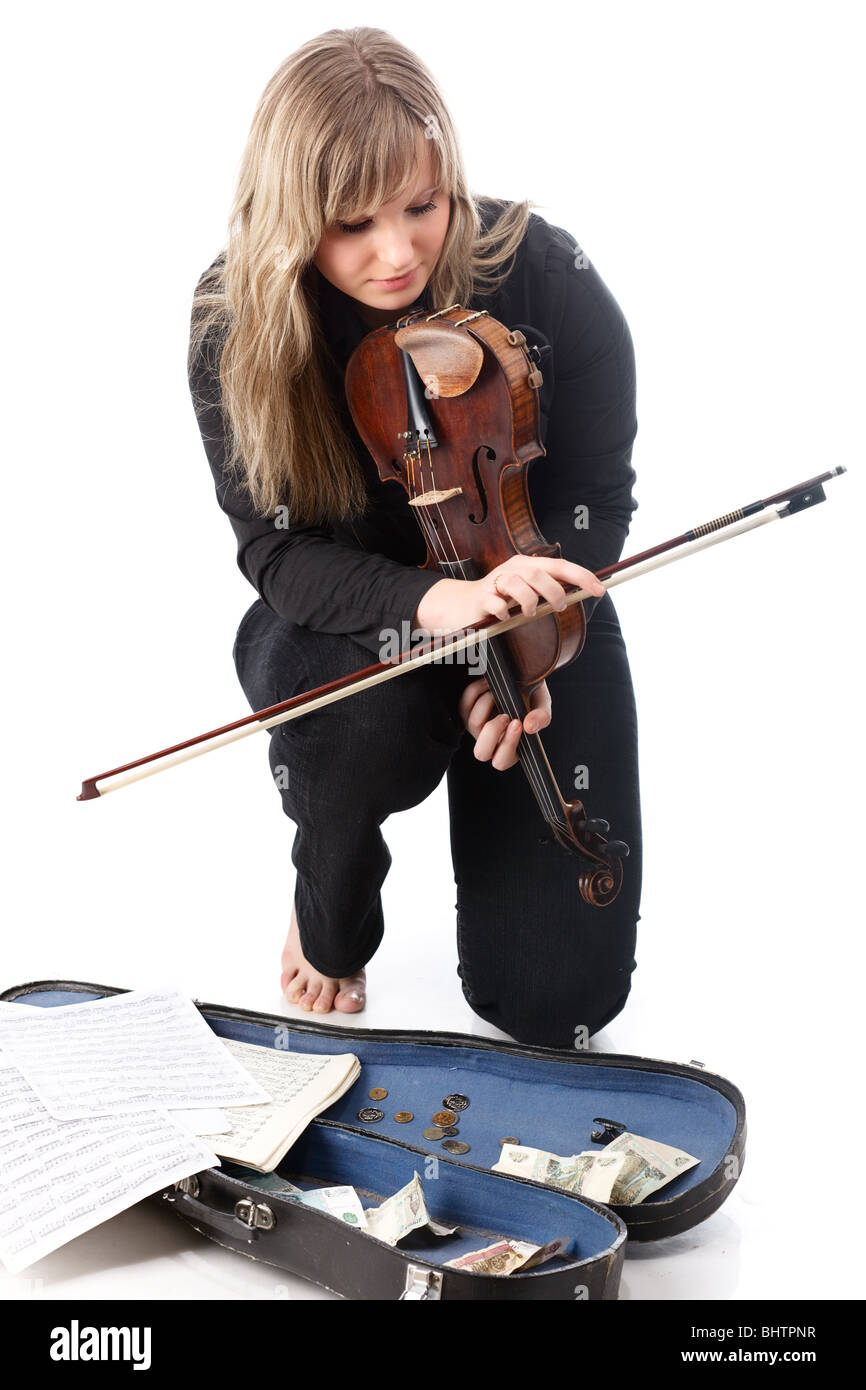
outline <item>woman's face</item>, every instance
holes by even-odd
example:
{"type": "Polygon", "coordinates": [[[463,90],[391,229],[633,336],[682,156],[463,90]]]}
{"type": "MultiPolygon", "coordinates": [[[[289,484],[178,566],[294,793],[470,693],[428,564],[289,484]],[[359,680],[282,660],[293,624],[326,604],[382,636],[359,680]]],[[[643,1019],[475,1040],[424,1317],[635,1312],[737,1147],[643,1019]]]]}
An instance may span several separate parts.
{"type": "Polygon", "coordinates": [[[442,250],[450,219],[450,199],[436,184],[428,140],[419,139],[419,158],[414,175],[403,195],[379,207],[366,220],[356,219],[353,224],[337,224],[327,229],[312,260],[324,277],[357,302],[362,318],[372,328],[394,321],[401,311],[416,301],[427,283],[442,250]],[[359,230],[346,230],[353,225],[359,230]]]}

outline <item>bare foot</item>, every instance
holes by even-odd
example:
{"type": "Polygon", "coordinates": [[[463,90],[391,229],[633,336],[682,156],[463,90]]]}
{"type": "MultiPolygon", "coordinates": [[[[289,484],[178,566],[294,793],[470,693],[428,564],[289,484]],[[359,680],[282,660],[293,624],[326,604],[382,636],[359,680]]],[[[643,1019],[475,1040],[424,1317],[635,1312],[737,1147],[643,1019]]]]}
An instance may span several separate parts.
{"type": "Polygon", "coordinates": [[[362,1011],[365,1006],[366,978],[364,969],[351,976],[337,979],[325,976],[312,968],[306,960],[301,949],[296,913],[293,903],[290,929],[282,954],[281,990],[287,999],[307,1011],[326,1013],[334,1009],[349,1013],[362,1011]]]}

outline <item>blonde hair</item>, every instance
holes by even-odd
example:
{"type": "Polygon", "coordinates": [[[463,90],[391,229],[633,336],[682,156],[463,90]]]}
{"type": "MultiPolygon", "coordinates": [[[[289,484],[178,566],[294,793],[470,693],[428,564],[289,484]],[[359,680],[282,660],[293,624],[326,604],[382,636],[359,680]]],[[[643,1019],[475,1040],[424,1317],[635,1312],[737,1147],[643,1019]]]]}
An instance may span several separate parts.
{"type": "Polygon", "coordinates": [[[284,504],[293,522],[324,524],[362,515],[367,502],[363,473],[326,377],[328,354],[312,285],[313,259],[326,228],[389,202],[404,190],[414,167],[418,131],[428,133],[435,178],[451,201],[451,218],[441,254],[427,285],[434,307],[463,303],[494,293],[509,272],[535,204],[490,202],[499,215],[485,231],[477,200],[467,189],[456,130],[431,73],[414,54],[381,28],[332,29],[305,43],[282,63],[267,85],[256,110],[242,160],[224,249],[200,279],[193,299],[189,360],[191,379],[200,351],[219,374],[223,424],[230,444],[225,462],[263,516],[284,504]]]}

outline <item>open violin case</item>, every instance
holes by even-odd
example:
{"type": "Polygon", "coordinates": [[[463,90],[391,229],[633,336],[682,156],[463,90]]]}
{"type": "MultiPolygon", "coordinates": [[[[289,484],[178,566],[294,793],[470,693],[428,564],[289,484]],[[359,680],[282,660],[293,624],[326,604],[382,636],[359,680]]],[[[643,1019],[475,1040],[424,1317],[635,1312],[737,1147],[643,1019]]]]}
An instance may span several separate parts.
{"type": "MultiPolygon", "coordinates": [[[[355,1186],[364,1207],[377,1206],[419,1174],[430,1216],[460,1230],[447,1238],[417,1229],[394,1247],[326,1212],[299,1205],[278,1192],[274,1178],[228,1163],[204,1171],[145,1199],[168,1207],[193,1228],[221,1245],[309,1280],[350,1300],[616,1300],[626,1242],[655,1240],[687,1230],[710,1216],[727,1199],[743,1167],[746,1129],[744,1099],[735,1085],[696,1062],[686,1065],[634,1056],[533,1047],[456,1033],[365,1029],[316,1023],[193,1001],[216,1035],[283,1051],[356,1054],[362,1067],[353,1087],[307,1127],[275,1171],[302,1189],[338,1185],[355,1186]],[[504,1136],[563,1157],[608,1143],[620,1128],[684,1150],[701,1161],[635,1206],[606,1206],[558,1188],[492,1170],[504,1136]],[[498,1276],[445,1267],[445,1263],[505,1236],[540,1244],[567,1237],[563,1254],[531,1269],[498,1276]],[[459,1142],[469,1144],[468,1154],[452,1155],[422,1133],[452,1094],[469,1100],[459,1116],[459,1142]],[[364,1123],[357,1114],[374,1105],[386,1113],[379,1123],[364,1123]],[[399,1124],[393,1117],[397,1111],[412,1111],[413,1121],[399,1124]],[[388,1098],[371,1101],[368,1092],[380,1087],[388,1098]]],[[[45,1007],[77,1003],[128,991],[81,982],[41,981],[6,989],[0,999],[45,1007]]]]}

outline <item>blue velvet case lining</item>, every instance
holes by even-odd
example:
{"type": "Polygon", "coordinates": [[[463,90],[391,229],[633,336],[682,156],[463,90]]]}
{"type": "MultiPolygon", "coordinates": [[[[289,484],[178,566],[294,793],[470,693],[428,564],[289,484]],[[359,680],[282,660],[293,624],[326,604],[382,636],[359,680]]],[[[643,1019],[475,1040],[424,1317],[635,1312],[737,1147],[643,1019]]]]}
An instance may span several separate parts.
{"type": "MultiPolygon", "coordinates": [[[[534,1057],[469,1045],[368,1038],[338,1031],[324,1035],[293,1029],[288,1019],[277,1029],[273,1024],[209,1018],[208,1023],[219,1036],[291,1051],[328,1054],[350,1052],[358,1056],[363,1070],[354,1086],[323,1114],[325,1119],[364,1129],[372,1141],[385,1136],[443,1158],[441,1142],[424,1140],[423,1133],[448,1094],[459,1091],[470,1098],[470,1107],[459,1115],[459,1138],[470,1145],[470,1152],[455,1165],[461,1176],[453,1185],[456,1202],[467,1199],[467,1217],[477,1199],[474,1168],[489,1169],[499,1159],[501,1137],[515,1135],[523,1144],[564,1155],[602,1147],[589,1139],[595,1116],[622,1122],[630,1131],[683,1149],[702,1161],[647,1199],[645,1204],[666,1202],[706,1180],[730,1150],[737,1123],[735,1106],[708,1082],[638,1066],[592,1065],[592,1053],[581,1053],[579,1062],[534,1057]],[[389,1094],[379,1105],[386,1117],[378,1124],[366,1126],[356,1118],[359,1109],[376,1104],[367,1097],[369,1089],[382,1086],[389,1094]],[[415,1117],[410,1124],[396,1124],[393,1113],[409,1109],[415,1117]]],[[[18,1001],[48,1007],[91,1000],[94,993],[57,990],[18,995],[18,1001]]],[[[423,1180],[424,1157],[381,1145],[382,1164],[396,1163],[408,1182],[416,1165],[423,1180]]],[[[317,1133],[338,1133],[324,1125],[307,1130],[307,1145],[314,1145],[317,1133]]],[[[374,1190],[395,1191],[378,1174],[374,1190]]],[[[336,1183],[351,1180],[328,1173],[324,1180],[336,1183]]],[[[328,1142],[328,1153],[336,1156],[344,1151],[328,1142]]],[[[544,1240],[564,1234],[552,1226],[544,1240]]],[[[508,1205],[510,1185],[497,1184],[506,1191],[502,1200],[508,1205]]]]}
{"type": "MultiPolygon", "coordinates": [[[[419,1229],[400,1241],[399,1250],[439,1265],[507,1236],[540,1244],[562,1237],[571,1237],[565,1259],[575,1263],[604,1254],[618,1237],[611,1220],[569,1194],[502,1179],[497,1175],[475,1170],[439,1154],[433,1176],[427,1169],[429,1158],[370,1136],[332,1127],[310,1125],[276,1171],[306,1191],[322,1185],[354,1185],[365,1208],[376,1206],[406,1185],[417,1171],[430,1215],[444,1223],[461,1227],[455,1235],[441,1238],[419,1229]]],[[[268,1203],[281,1200],[278,1193],[262,1192],[261,1200],[268,1203]]],[[[525,1274],[540,1273],[560,1265],[558,1259],[525,1274]]],[[[234,1176],[237,1166],[225,1162],[226,1173],[234,1176]]]]}

